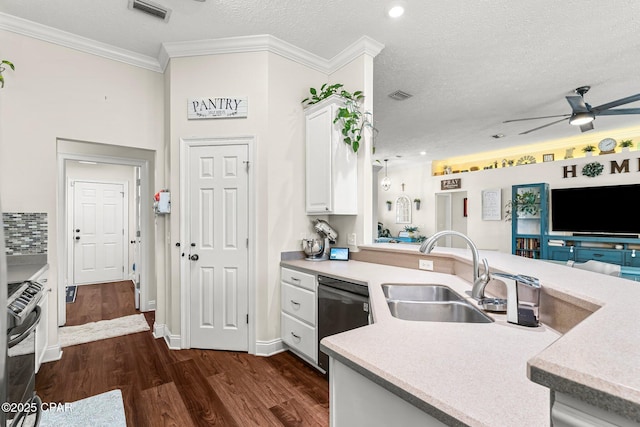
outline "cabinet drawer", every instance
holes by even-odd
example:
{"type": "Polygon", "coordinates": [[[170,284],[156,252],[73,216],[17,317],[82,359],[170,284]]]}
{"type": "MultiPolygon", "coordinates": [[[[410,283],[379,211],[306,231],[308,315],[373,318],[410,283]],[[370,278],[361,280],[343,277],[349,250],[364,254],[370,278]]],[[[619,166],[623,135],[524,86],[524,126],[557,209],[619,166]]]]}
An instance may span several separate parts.
{"type": "Polygon", "coordinates": [[[576,255],[575,260],[579,262],[584,262],[589,260],[593,260],[610,263],[622,265],[623,263],[623,252],[616,250],[597,249],[591,248],[587,249],[581,248],[576,248],[576,255]]]}
{"type": "Polygon", "coordinates": [[[281,332],[282,340],[290,347],[302,353],[312,360],[317,364],[317,344],[316,329],[282,312],[281,317],[281,332]]]}
{"type": "Polygon", "coordinates": [[[304,273],[286,268],[281,268],[281,280],[284,282],[305,288],[315,292],[316,290],[316,280],[315,276],[310,274],[304,273]]]}
{"type": "Polygon", "coordinates": [[[548,259],[559,261],[568,261],[574,259],[575,248],[567,247],[557,247],[549,246],[548,251],[548,259]]]}
{"type": "Polygon", "coordinates": [[[315,327],[316,319],[316,294],[308,290],[293,286],[283,282],[281,288],[281,307],[283,311],[308,323],[315,327]]]}
{"type": "Polygon", "coordinates": [[[632,251],[630,250],[625,252],[625,265],[633,267],[640,267],[640,250],[638,250],[632,251]]]}

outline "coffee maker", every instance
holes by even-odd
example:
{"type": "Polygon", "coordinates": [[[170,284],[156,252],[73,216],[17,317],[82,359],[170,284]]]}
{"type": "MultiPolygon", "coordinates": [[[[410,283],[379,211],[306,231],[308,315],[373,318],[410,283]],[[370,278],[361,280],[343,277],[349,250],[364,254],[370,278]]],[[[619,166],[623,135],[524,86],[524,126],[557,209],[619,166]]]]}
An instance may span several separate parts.
{"type": "Polygon", "coordinates": [[[335,244],[338,236],[338,233],[325,221],[321,219],[315,219],[314,230],[320,235],[321,239],[302,239],[302,244],[303,250],[307,256],[306,255],[306,260],[313,261],[322,261],[329,260],[330,244],[335,244]]]}

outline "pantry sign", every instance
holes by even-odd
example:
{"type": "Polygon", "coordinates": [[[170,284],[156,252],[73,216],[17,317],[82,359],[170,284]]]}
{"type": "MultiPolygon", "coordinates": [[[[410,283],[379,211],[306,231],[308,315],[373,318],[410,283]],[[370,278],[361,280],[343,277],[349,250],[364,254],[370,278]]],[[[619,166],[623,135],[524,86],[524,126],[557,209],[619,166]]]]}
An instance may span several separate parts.
{"type": "Polygon", "coordinates": [[[188,99],[188,119],[208,119],[231,118],[246,118],[248,114],[248,101],[247,97],[239,97],[235,98],[229,97],[201,97],[188,99]]]}

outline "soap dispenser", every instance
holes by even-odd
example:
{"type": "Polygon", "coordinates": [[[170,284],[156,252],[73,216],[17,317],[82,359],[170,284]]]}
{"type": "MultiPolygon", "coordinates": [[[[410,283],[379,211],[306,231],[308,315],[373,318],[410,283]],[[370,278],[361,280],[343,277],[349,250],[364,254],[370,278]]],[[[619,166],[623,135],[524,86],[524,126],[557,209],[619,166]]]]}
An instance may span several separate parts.
{"type": "Polygon", "coordinates": [[[540,292],[541,286],[537,278],[524,275],[515,275],[500,273],[492,273],[492,276],[503,278],[507,288],[507,321],[516,324],[524,326],[533,327],[539,326],[539,310],[540,292]]]}

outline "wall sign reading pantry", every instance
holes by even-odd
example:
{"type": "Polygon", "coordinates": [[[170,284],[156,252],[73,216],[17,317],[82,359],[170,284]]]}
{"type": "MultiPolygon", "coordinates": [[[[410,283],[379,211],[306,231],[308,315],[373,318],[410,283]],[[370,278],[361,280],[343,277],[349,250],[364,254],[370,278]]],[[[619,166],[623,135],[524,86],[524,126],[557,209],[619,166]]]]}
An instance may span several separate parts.
{"type": "Polygon", "coordinates": [[[236,98],[222,97],[204,97],[200,98],[192,98],[188,99],[188,119],[205,119],[228,118],[246,118],[248,114],[248,101],[247,97],[236,98]]]}
{"type": "MultiPolygon", "coordinates": [[[[609,174],[624,173],[630,173],[630,159],[625,159],[620,162],[612,159],[609,163],[609,174]]],[[[569,165],[567,166],[563,166],[563,178],[576,178],[578,175],[577,169],[577,165],[569,165]]],[[[600,174],[601,171],[595,174],[586,174],[583,168],[583,175],[594,177],[600,174]]],[[[637,168],[636,172],[640,172],[640,158],[637,158],[637,168]]]]}

